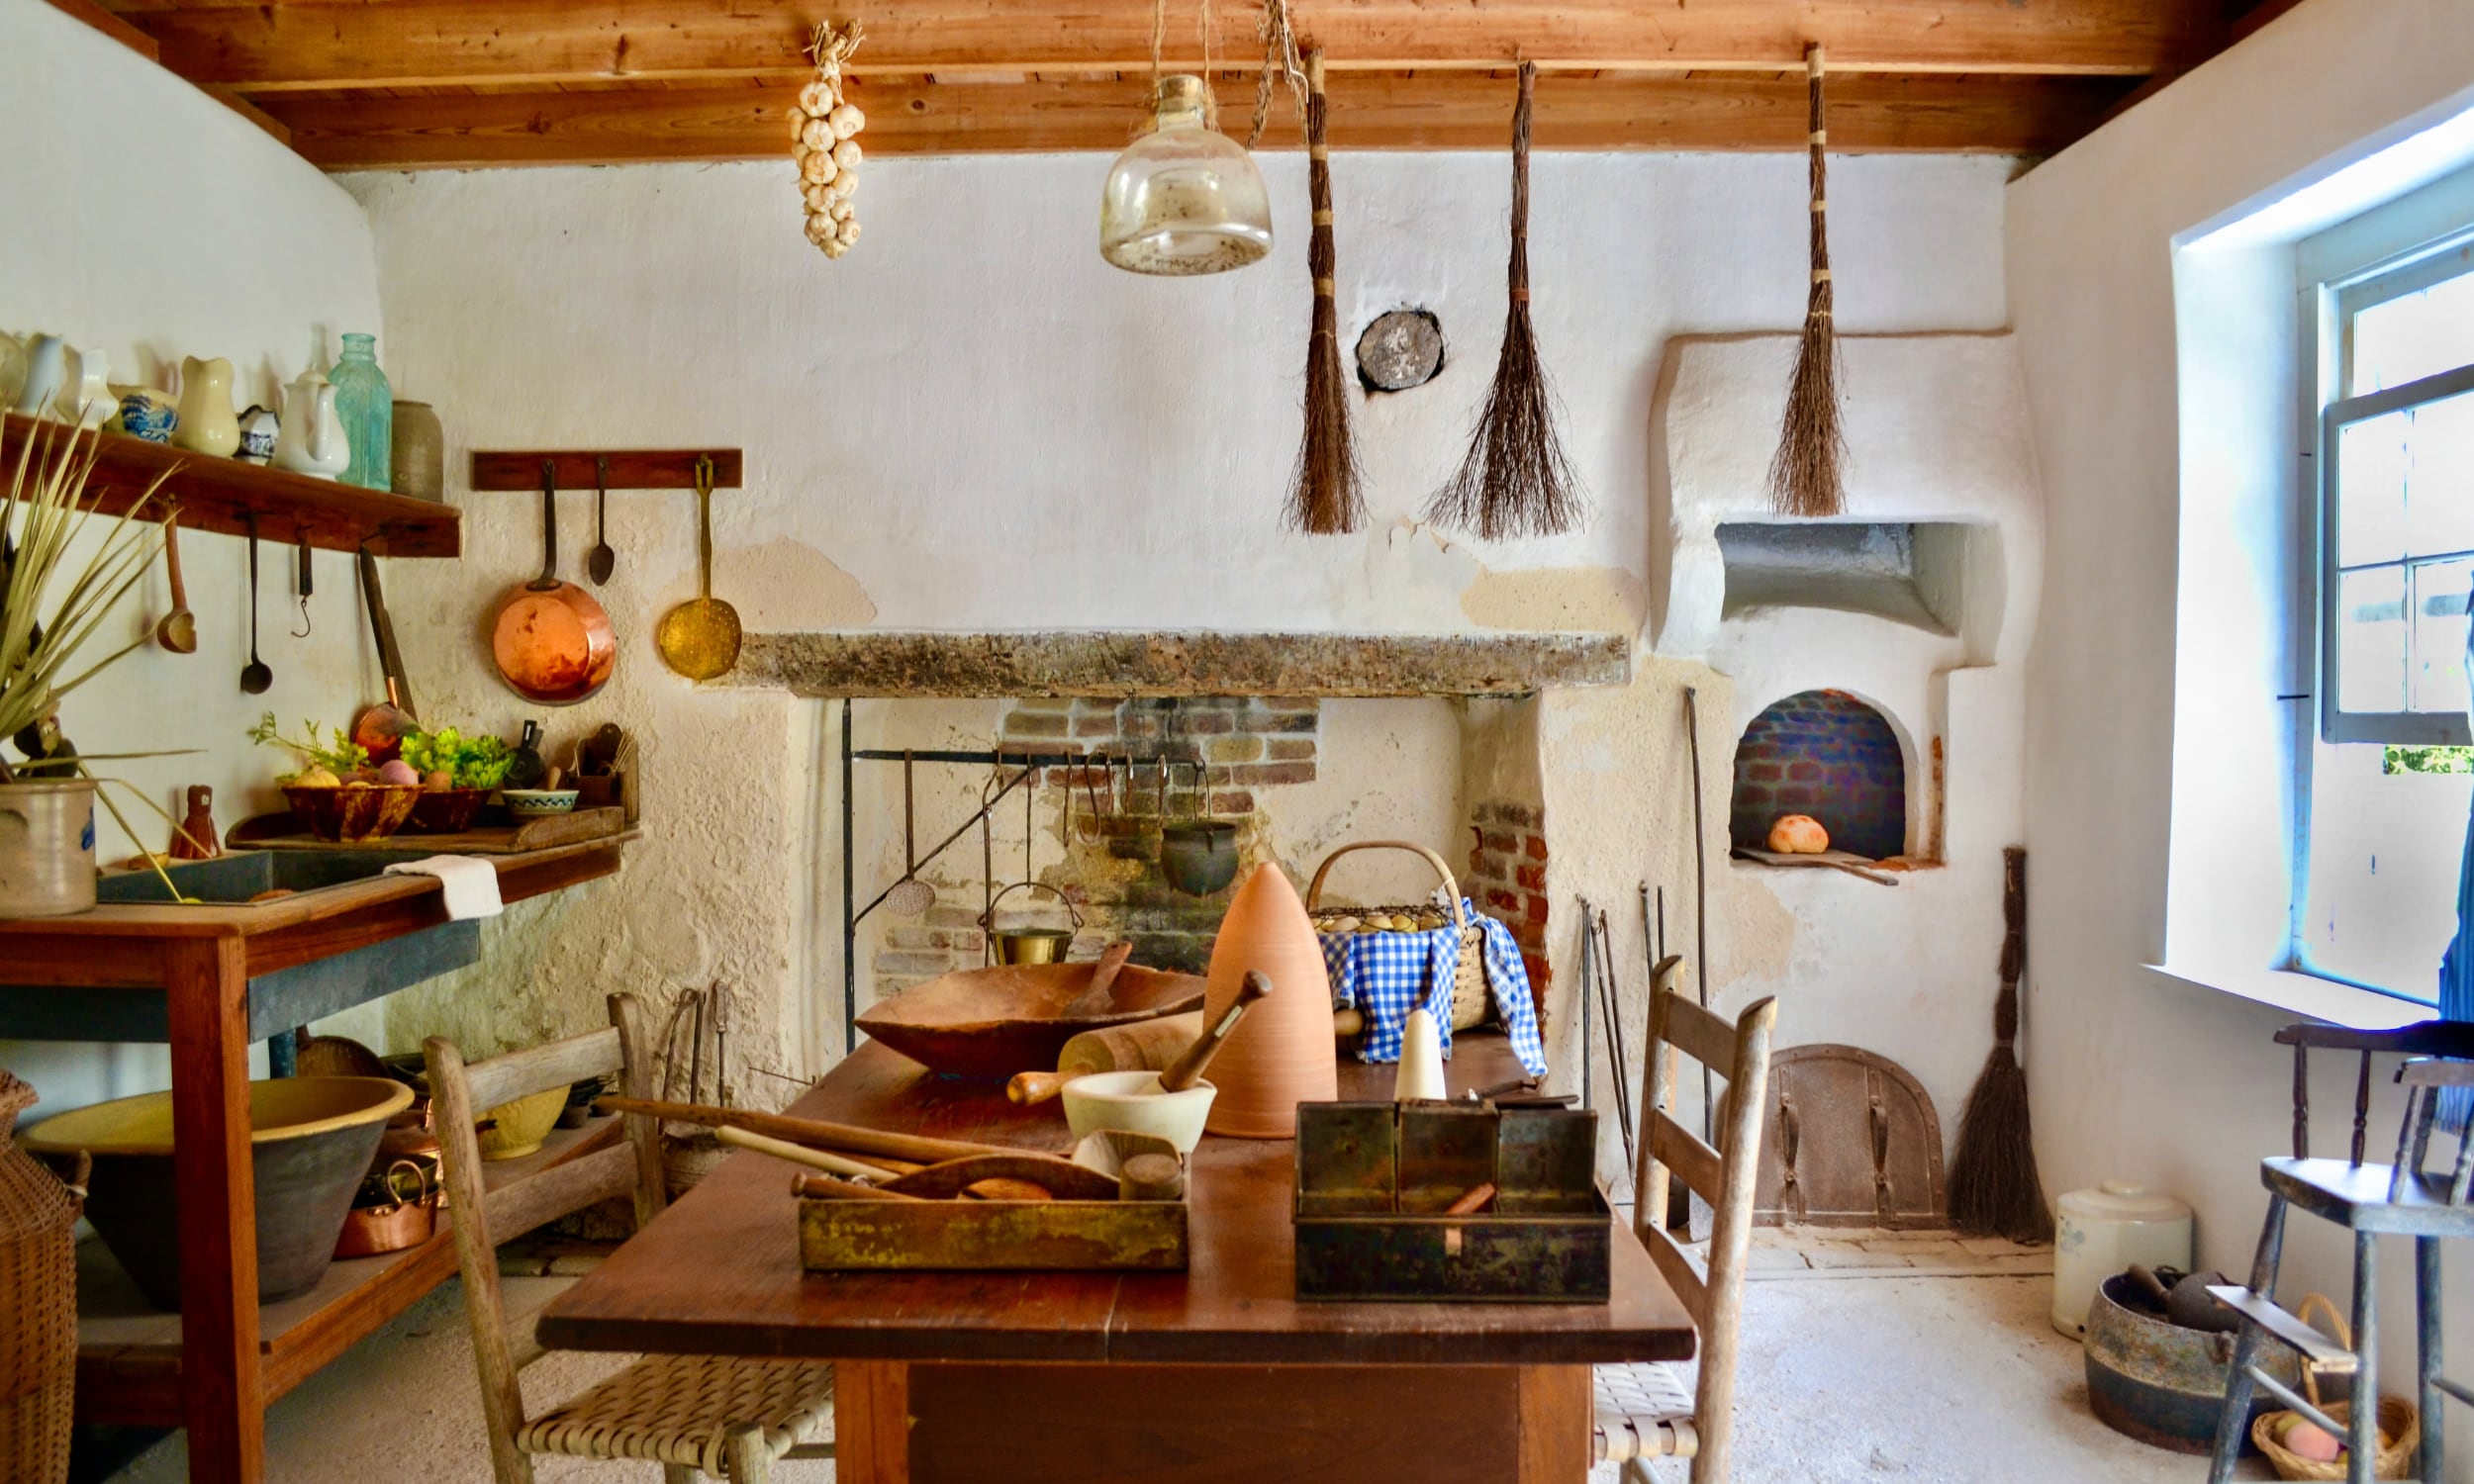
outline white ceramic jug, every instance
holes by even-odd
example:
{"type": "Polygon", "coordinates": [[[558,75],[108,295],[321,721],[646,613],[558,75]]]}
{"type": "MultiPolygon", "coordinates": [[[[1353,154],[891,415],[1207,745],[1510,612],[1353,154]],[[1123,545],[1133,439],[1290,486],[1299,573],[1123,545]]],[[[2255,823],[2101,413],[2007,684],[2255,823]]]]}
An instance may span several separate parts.
{"type": "Polygon", "coordinates": [[[18,393],[10,410],[24,416],[39,416],[58,392],[64,373],[65,345],[58,335],[31,334],[22,338],[24,370],[18,393]]]}
{"type": "Polygon", "coordinates": [[[334,480],[349,463],[349,447],[335,404],[335,390],[319,372],[306,370],[285,389],[272,460],[274,467],[316,478],[334,480]]]}
{"type": "Polygon", "coordinates": [[[119,401],[107,384],[108,360],[100,350],[81,350],[72,346],[63,348],[63,374],[53,407],[58,419],[88,427],[99,426],[119,413],[119,401]]]}
{"type": "Polygon", "coordinates": [[[232,396],[234,370],[228,359],[185,357],[182,364],[182,381],[177,424],[171,435],[174,446],[217,457],[231,457],[239,445],[239,429],[232,396]]]}

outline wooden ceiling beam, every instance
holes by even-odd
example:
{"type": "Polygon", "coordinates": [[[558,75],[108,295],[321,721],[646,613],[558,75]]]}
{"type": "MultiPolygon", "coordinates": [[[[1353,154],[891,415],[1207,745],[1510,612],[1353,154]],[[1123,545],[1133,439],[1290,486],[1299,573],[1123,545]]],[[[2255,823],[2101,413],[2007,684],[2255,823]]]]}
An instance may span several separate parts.
{"type": "MultiPolygon", "coordinates": [[[[1493,69],[1529,57],[1548,70],[1773,71],[1799,68],[1807,42],[1822,42],[1840,72],[2102,75],[2141,76],[2188,66],[2225,44],[2223,0],[1492,0],[1444,6],[1433,0],[1355,0],[1299,16],[1336,70],[1493,69]]],[[[157,41],[164,65],[192,80],[255,93],[487,83],[554,84],[589,79],[704,79],[800,74],[809,24],[825,13],[752,0],[370,0],[361,3],[144,8],[150,0],[122,0],[122,11],[157,41]]],[[[863,9],[868,39],[852,69],[858,73],[1148,71],[1150,8],[1136,0],[875,0],[863,9]]],[[[1214,58],[1225,67],[1260,58],[1253,8],[1230,3],[1216,9],[1214,58]]],[[[1190,19],[1172,27],[1170,65],[1191,69],[1199,49],[1190,19]]]]}
{"type": "MultiPolygon", "coordinates": [[[[757,87],[598,89],[575,92],[259,98],[291,130],[295,148],[327,169],[399,168],[781,158],[789,168],[785,111],[797,89],[787,84],[757,87]]],[[[2039,154],[2051,152],[2087,131],[2128,85],[2125,80],[1863,76],[1847,79],[1832,94],[1831,136],[1837,151],[1925,150],[2039,154]]],[[[861,78],[850,89],[870,119],[861,142],[872,155],[1121,149],[1139,118],[1141,87],[1127,80],[951,84],[907,78],[861,78]]],[[[1801,149],[1805,140],[1805,89],[1801,78],[1610,77],[1544,81],[1537,90],[1533,141],[1548,149],[1801,149]]],[[[1359,74],[1332,78],[1332,140],[1341,149],[1501,148],[1507,140],[1514,89],[1509,82],[1467,72],[1413,76],[1359,74]]],[[[1291,148],[1297,141],[1293,115],[1277,109],[1266,145],[1291,148]]],[[[1224,92],[1227,127],[1242,133],[1248,100],[1224,92]]]]}

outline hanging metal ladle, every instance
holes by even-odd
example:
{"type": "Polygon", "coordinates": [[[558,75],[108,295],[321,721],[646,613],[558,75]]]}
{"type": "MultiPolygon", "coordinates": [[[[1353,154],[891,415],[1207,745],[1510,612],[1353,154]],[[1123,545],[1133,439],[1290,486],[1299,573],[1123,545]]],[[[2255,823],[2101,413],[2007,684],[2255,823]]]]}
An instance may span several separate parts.
{"type": "Polygon", "coordinates": [[[729,671],[737,662],[742,640],[741,621],[732,605],[712,596],[712,551],[711,503],[714,470],[710,456],[699,456],[696,466],[699,531],[700,597],[671,609],[661,620],[657,632],[657,647],[669,669],[696,682],[713,679],[729,671]]]}
{"type": "Polygon", "coordinates": [[[883,901],[887,910],[898,916],[914,917],[922,915],[935,904],[935,891],[932,885],[916,879],[913,780],[913,754],[906,749],[904,755],[904,871],[901,880],[887,891],[883,901]]]}

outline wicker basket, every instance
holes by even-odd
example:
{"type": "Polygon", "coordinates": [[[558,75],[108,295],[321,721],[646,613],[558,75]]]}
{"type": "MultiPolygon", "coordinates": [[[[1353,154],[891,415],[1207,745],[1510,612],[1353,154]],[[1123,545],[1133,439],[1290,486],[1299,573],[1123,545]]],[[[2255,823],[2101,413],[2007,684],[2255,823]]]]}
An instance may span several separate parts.
{"type": "Polygon", "coordinates": [[[30,1085],[0,1069],[0,1478],[54,1484],[67,1476],[77,1340],[73,1228],[81,1210],[82,1190],[61,1184],[44,1165],[15,1146],[11,1136],[16,1116],[38,1099],[30,1085]]]}
{"type": "MultiPolygon", "coordinates": [[[[2415,1404],[2399,1396],[2385,1396],[2379,1399],[2376,1420],[2380,1440],[2372,1477],[2381,1480],[2412,1479],[2421,1440],[2419,1412],[2415,1404]]],[[[2281,1434],[2302,1415],[2285,1409],[2261,1413],[2251,1424],[2252,1439],[2283,1480],[2339,1481],[2348,1478],[2346,1460],[2321,1461],[2302,1457],[2283,1446],[2281,1434]]],[[[2325,1315],[2324,1332],[2332,1334],[2344,1347],[2352,1348],[2349,1327],[2326,1294],[2313,1293],[2302,1304],[2297,1314],[2308,1322],[2316,1309],[2325,1315]]],[[[2312,1403],[2340,1425],[2349,1422],[2350,1403],[2324,1403],[2320,1400],[2316,1368],[2306,1364],[2302,1371],[2305,1394],[2312,1403]]]]}
{"type": "MultiPolygon", "coordinates": [[[[1444,860],[1437,853],[1414,843],[1398,841],[1368,841],[1344,845],[1324,859],[1311,880],[1305,903],[1309,915],[1318,910],[1325,879],[1341,856],[1360,850],[1386,849],[1412,852],[1426,861],[1435,871],[1447,891],[1451,924],[1458,931],[1460,946],[1452,997],[1452,1028],[1456,1031],[1472,1029],[1488,1019],[1491,1001],[1484,962],[1484,934],[1479,922],[1470,916],[1458,882],[1444,860]]],[[[1412,913],[1421,910],[1422,904],[1364,908],[1364,912],[1412,913]]]]}

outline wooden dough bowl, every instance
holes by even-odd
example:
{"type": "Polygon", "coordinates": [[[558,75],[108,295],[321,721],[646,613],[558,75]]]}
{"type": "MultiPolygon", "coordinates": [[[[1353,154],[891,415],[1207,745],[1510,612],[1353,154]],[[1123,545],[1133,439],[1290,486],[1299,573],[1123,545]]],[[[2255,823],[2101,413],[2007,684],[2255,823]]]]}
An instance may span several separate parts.
{"type": "Polygon", "coordinates": [[[1195,1010],[1201,1006],[1206,982],[1198,976],[1126,965],[1096,1004],[1079,1005],[1095,968],[1091,962],[1040,966],[1002,966],[952,973],[910,987],[875,1004],[858,1018],[857,1027],[878,1042],[938,1071],[1002,1079],[1020,1071],[1054,1069],[1067,1040],[1083,1032],[1195,1010]]]}

